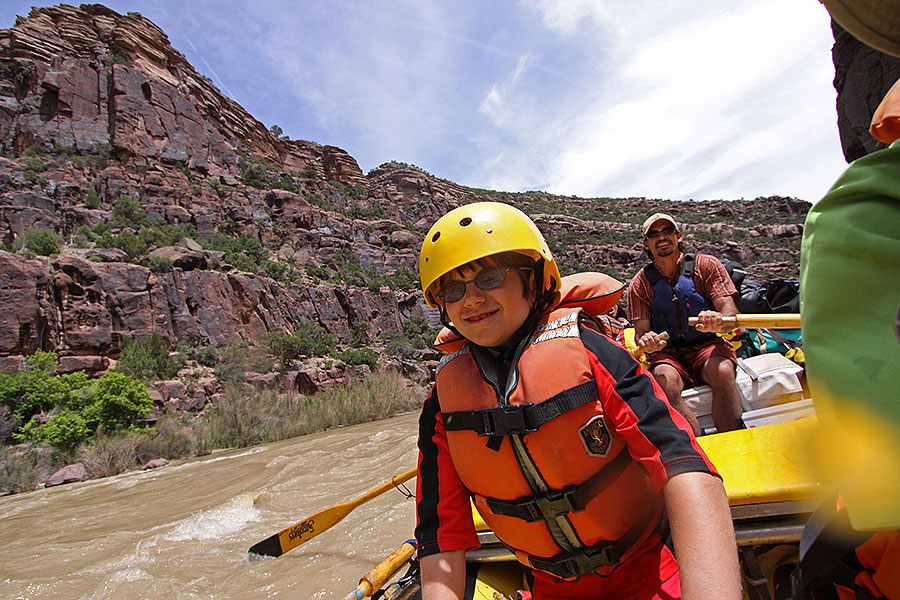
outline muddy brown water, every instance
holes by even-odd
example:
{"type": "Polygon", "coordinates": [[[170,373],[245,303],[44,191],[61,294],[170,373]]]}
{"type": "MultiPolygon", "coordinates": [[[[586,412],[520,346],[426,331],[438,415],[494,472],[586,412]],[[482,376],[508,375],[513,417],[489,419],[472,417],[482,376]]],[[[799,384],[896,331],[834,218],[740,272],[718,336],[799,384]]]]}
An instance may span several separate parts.
{"type": "MultiPolygon", "coordinates": [[[[342,598],[355,588],[361,576],[414,533],[414,502],[395,489],[357,507],[342,522],[278,558],[250,561],[247,550],[251,545],[329,506],[355,498],[415,466],[416,414],[411,413],[391,419],[173,463],[158,470],[132,473],[0,498],[0,597],[12,599],[239,599],[273,598],[310,599],[342,598]]],[[[405,484],[414,492],[415,478],[405,484]]]]}

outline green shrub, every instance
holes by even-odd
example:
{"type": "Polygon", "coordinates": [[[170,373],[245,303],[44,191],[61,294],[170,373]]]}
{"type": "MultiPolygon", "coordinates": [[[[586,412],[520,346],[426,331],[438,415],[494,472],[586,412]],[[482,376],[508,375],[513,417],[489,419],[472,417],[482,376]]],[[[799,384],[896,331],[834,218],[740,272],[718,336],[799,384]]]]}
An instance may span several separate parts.
{"type": "Polygon", "coordinates": [[[101,207],[100,198],[98,193],[93,189],[89,189],[85,201],[85,207],[91,209],[97,209],[101,207]]]}
{"type": "Polygon", "coordinates": [[[63,452],[73,452],[79,444],[92,437],[93,432],[83,415],[71,410],[64,410],[51,418],[46,424],[36,425],[36,421],[32,420],[22,431],[33,441],[45,441],[63,452]]]}
{"type": "Polygon", "coordinates": [[[262,266],[264,271],[267,276],[278,281],[289,282],[296,280],[298,274],[297,269],[290,265],[279,262],[268,260],[264,260],[262,266]]]}
{"type": "Polygon", "coordinates": [[[281,177],[274,185],[275,188],[284,190],[299,194],[300,190],[295,184],[292,178],[287,174],[283,174],[281,177]]]}
{"type": "Polygon", "coordinates": [[[397,290],[413,290],[418,289],[420,280],[417,274],[412,270],[402,265],[396,269],[392,276],[388,277],[387,285],[392,289],[397,290]]]}
{"type": "Polygon", "coordinates": [[[228,383],[241,382],[246,372],[265,373],[270,372],[273,366],[272,357],[264,349],[253,346],[244,341],[232,341],[219,349],[219,361],[215,368],[215,376],[221,381],[228,383]]]}
{"type": "Polygon", "coordinates": [[[122,227],[131,227],[137,229],[144,225],[148,224],[146,213],[140,203],[127,196],[123,196],[116,203],[112,211],[112,219],[113,223],[122,227]]]}
{"type": "Polygon", "coordinates": [[[199,364],[209,367],[214,367],[219,361],[219,355],[217,346],[213,345],[207,345],[194,351],[193,355],[199,364]]]}
{"type": "Polygon", "coordinates": [[[160,219],[152,224],[142,227],[139,232],[139,238],[149,247],[175,246],[181,243],[186,235],[185,229],[178,225],[168,224],[160,219]]]}
{"type": "Polygon", "coordinates": [[[377,364],[378,358],[378,353],[369,348],[356,348],[343,351],[337,357],[348,365],[356,365],[365,364],[373,368],[377,364]]]}
{"type": "Polygon", "coordinates": [[[56,352],[46,352],[38,350],[32,355],[25,357],[23,371],[12,373],[0,373],[0,404],[7,407],[10,417],[25,422],[41,410],[50,410],[53,406],[66,404],[65,390],[59,378],[53,376],[58,360],[56,352]]]}
{"type": "Polygon", "coordinates": [[[241,182],[245,185],[261,189],[267,188],[268,172],[265,165],[260,163],[255,163],[249,165],[242,175],[241,182]]]}
{"type": "MultiPolygon", "coordinates": [[[[118,234],[114,234],[107,229],[104,233],[100,234],[96,240],[95,245],[102,248],[117,248],[125,252],[129,258],[133,260],[146,254],[148,249],[147,244],[138,236],[128,231],[124,231],[118,234]]],[[[95,227],[95,234],[98,228],[95,227]]]]}
{"type": "Polygon", "coordinates": [[[414,316],[405,322],[403,332],[405,337],[410,340],[414,347],[422,349],[431,347],[439,331],[439,330],[430,326],[423,316],[414,316]]]}
{"type": "Polygon", "coordinates": [[[84,466],[89,477],[94,478],[112,476],[137,467],[137,449],[140,441],[144,436],[134,431],[121,431],[113,433],[100,433],[92,443],[83,445],[79,448],[78,459],[84,466]]]}
{"type": "Polygon", "coordinates": [[[282,368],[288,368],[293,360],[301,356],[324,356],[330,354],[334,351],[336,343],[335,336],[319,325],[309,321],[301,321],[294,332],[290,335],[279,332],[270,332],[266,334],[264,341],[272,357],[279,361],[282,368]]]}
{"type": "MultiPolygon", "coordinates": [[[[387,213],[381,205],[376,203],[369,207],[363,207],[360,203],[353,201],[347,211],[347,215],[354,218],[367,220],[378,219],[383,219],[387,217],[387,213]]],[[[360,189],[359,194],[365,193],[365,190],[360,189]]]]}
{"type": "Polygon", "coordinates": [[[123,346],[115,370],[129,376],[146,382],[170,379],[176,375],[180,366],[169,354],[168,348],[164,339],[154,331],[150,337],[143,341],[139,341],[133,338],[123,338],[123,346]]]}
{"type": "Polygon", "coordinates": [[[91,404],[84,410],[84,416],[88,426],[94,429],[101,427],[107,431],[111,431],[132,426],[148,414],[152,407],[153,401],[144,383],[120,372],[111,371],[106,373],[97,381],[91,399],[91,404]]]}
{"type": "Polygon", "coordinates": [[[40,482],[44,481],[55,470],[63,465],[62,458],[59,454],[49,449],[32,447],[22,452],[6,452],[0,453],[0,494],[7,494],[31,491],[37,489],[40,482]]]}
{"type": "Polygon", "coordinates": [[[148,265],[151,271],[158,273],[163,273],[171,271],[173,267],[173,262],[169,257],[154,255],[156,256],[150,256],[148,260],[148,265]]]}
{"type": "Polygon", "coordinates": [[[22,235],[17,237],[13,246],[15,251],[30,251],[38,255],[49,256],[55,255],[59,253],[61,245],[61,241],[58,235],[50,229],[44,228],[30,228],[24,231],[22,235]]]}
{"type": "Polygon", "coordinates": [[[391,331],[386,331],[381,334],[381,339],[386,340],[385,353],[397,356],[412,357],[417,349],[424,349],[432,347],[433,342],[437,335],[438,330],[429,326],[423,316],[411,317],[405,324],[403,332],[391,331]]]}
{"type": "Polygon", "coordinates": [[[305,272],[316,280],[330,281],[333,275],[333,274],[330,270],[324,267],[312,266],[307,266],[305,272]]]}
{"type": "MultiPolygon", "coordinates": [[[[11,436],[18,442],[45,442],[65,453],[70,453],[80,444],[93,438],[98,428],[113,431],[131,426],[148,413],[153,403],[144,384],[121,373],[109,372],[98,380],[89,380],[84,372],[56,377],[48,375],[47,364],[34,364],[47,362],[47,356],[41,356],[38,361],[26,366],[26,371],[12,375],[18,377],[18,386],[10,386],[7,378],[2,389],[7,393],[14,387],[18,388],[18,404],[12,402],[14,414],[28,421],[11,436]],[[41,374],[41,383],[36,385],[36,374],[41,374]],[[38,418],[39,413],[50,414],[49,421],[43,416],[38,418]]],[[[4,398],[4,404],[9,407],[8,398],[4,398]]]]}
{"type": "Polygon", "coordinates": [[[11,411],[7,405],[0,405],[0,443],[7,443],[10,438],[12,433],[20,427],[22,423],[21,419],[11,414],[11,411]]]}

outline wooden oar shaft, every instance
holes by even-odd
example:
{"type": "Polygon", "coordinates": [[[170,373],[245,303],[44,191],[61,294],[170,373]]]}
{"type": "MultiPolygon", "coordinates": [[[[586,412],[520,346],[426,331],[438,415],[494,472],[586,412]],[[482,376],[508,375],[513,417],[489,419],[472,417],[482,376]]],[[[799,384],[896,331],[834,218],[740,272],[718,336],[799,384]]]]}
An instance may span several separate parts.
{"type": "Polygon", "coordinates": [[[344,600],[359,600],[370,596],[382,587],[411,557],[415,549],[415,541],[407,540],[380,563],[361,578],[356,589],[345,597],[344,600]]]}
{"type": "Polygon", "coordinates": [[[278,556],[309,540],[338,523],[359,505],[391,489],[415,476],[417,469],[413,468],[402,474],[394,477],[389,481],[351,501],[344,502],[325,509],[257,543],[249,549],[249,553],[261,556],[278,556]]]}
{"type": "MultiPolygon", "coordinates": [[[[801,327],[801,315],[798,313],[774,313],[770,314],[741,314],[731,317],[723,317],[723,323],[734,327],[749,328],[792,329],[797,329],[801,327]]],[[[690,326],[696,326],[699,322],[699,318],[695,317],[691,317],[688,321],[690,326]]]]}

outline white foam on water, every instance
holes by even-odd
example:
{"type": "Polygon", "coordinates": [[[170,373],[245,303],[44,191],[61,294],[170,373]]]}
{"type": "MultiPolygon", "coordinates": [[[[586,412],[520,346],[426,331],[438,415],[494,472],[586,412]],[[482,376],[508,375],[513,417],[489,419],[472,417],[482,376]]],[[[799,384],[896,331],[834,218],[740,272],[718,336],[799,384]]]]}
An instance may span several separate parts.
{"type": "Polygon", "coordinates": [[[171,532],[162,535],[162,539],[169,541],[207,540],[219,539],[242,530],[249,523],[259,520],[261,512],[254,505],[255,494],[245,493],[237,496],[221,506],[196,513],[177,524],[171,532]]]}

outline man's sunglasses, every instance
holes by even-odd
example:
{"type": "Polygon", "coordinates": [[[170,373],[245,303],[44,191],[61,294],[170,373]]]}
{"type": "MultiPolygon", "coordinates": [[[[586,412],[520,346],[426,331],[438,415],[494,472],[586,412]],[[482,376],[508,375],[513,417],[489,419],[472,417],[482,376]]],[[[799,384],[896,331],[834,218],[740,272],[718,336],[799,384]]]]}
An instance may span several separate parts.
{"type": "Polygon", "coordinates": [[[482,290],[491,290],[496,288],[503,284],[507,276],[507,273],[513,268],[502,268],[498,267],[486,269],[477,274],[473,279],[463,281],[457,280],[449,282],[437,293],[438,297],[446,303],[453,303],[462,299],[465,295],[468,284],[474,282],[477,287],[482,290]]]}
{"type": "Polygon", "coordinates": [[[671,235],[677,231],[673,226],[669,226],[658,230],[651,230],[645,235],[646,239],[654,239],[660,235],[671,235]]]}

